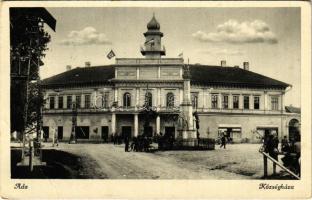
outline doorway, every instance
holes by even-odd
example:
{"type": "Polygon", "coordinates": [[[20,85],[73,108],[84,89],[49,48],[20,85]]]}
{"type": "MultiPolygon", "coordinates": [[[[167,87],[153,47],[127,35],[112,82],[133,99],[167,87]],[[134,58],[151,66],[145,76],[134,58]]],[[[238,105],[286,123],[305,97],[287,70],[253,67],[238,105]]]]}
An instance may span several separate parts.
{"type": "Polygon", "coordinates": [[[288,126],[289,136],[288,134],[289,140],[290,141],[295,141],[296,139],[299,135],[300,134],[298,129],[299,125],[299,121],[297,119],[293,119],[291,120],[290,121],[288,126]]]}
{"type": "Polygon", "coordinates": [[[153,127],[151,126],[147,126],[149,127],[144,127],[144,134],[148,135],[146,136],[148,137],[152,137],[153,135],[153,127]]]}
{"type": "Polygon", "coordinates": [[[130,126],[122,126],[122,137],[124,138],[129,137],[127,138],[131,138],[132,132],[132,127],[130,126]]]}
{"type": "Polygon", "coordinates": [[[101,138],[104,142],[108,142],[108,134],[109,130],[108,126],[102,126],[101,129],[101,138]]]}
{"type": "Polygon", "coordinates": [[[62,140],[63,138],[63,127],[62,126],[58,126],[57,134],[59,134],[57,136],[58,140],[62,140]]]}
{"type": "Polygon", "coordinates": [[[89,126],[77,126],[75,130],[76,131],[75,135],[76,133],[76,139],[89,139],[89,126]]]}
{"type": "Polygon", "coordinates": [[[48,126],[44,126],[42,127],[43,133],[43,137],[45,140],[46,142],[49,137],[49,127],[48,126]]]}
{"type": "Polygon", "coordinates": [[[175,127],[165,127],[165,135],[168,136],[173,137],[174,139],[175,135],[175,127]]]}

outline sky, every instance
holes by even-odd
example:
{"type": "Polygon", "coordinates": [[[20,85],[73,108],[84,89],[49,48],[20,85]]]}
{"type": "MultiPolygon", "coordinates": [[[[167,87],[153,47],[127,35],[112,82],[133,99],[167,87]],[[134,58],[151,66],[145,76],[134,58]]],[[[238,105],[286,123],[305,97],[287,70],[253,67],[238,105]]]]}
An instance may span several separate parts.
{"type": "Polygon", "coordinates": [[[147,31],[146,26],[155,12],[155,16],[160,25],[160,29],[164,34],[162,42],[166,49],[166,57],[177,57],[182,52],[185,60],[189,59],[190,63],[198,63],[208,65],[220,65],[220,60],[225,60],[228,66],[238,65],[242,67],[244,61],[249,62],[249,70],[287,83],[293,86],[285,95],[285,105],[300,106],[300,61],[301,55],[300,8],[187,8],[144,8],[126,7],[112,8],[46,8],[57,19],[56,32],[46,27],[51,36],[51,41],[48,46],[44,60],[45,65],[40,70],[41,78],[46,78],[65,71],[66,65],[70,65],[74,68],[79,66],[83,67],[86,61],[91,62],[91,66],[111,64],[115,63],[114,59],[109,60],[106,56],[112,48],[118,58],[142,57],[140,49],[145,40],[143,33],[147,31]]]}

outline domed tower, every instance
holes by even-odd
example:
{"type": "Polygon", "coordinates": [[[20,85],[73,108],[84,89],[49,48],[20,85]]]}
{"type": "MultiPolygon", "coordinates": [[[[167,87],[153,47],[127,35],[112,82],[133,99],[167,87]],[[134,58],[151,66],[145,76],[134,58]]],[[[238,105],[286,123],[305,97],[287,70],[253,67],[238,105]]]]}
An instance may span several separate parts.
{"type": "Polygon", "coordinates": [[[149,23],[147,25],[147,32],[144,33],[146,40],[144,44],[144,48],[141,47],[141,54],[147,58],[159,58],[164,55],[165,55],[165,50],[164,46],[162,49],[161,44],[161,37],[163,37],[163,33],[161,32],[160,31],[160,25],[156,19],[154,13],[153,16],[149,23]]]}

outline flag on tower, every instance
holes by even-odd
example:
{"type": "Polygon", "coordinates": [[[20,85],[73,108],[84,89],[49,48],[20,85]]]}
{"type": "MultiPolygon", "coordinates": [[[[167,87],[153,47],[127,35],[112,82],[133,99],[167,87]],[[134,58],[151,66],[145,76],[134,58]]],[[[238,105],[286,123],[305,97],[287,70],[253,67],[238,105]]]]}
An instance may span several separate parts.
{"type": "Polygon", "coordinates": [[[114,57],[115,55],[115,54],[112,49],[107,55],[107,58],[110,59],[114,57]]]}

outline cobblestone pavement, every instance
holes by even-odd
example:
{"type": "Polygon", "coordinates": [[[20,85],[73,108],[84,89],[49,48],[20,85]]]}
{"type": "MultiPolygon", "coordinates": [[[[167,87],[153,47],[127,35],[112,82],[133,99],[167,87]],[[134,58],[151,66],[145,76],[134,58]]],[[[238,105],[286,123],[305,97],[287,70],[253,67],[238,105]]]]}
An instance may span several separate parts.
{"type": "MultiPolygon", "coordinates": [[[[98,178],[103,177],[113,179],[260,179],[263,174],[263,157],[258,151],[260,144],[237,144],[227,145],[227,149],[221,149],[216,145],[216,150],[208,151],[157,151],[153,153],[137,152],[124,152],[124,145],[102,144],[74,144],[60,143],[58,147],[53,147],[48,143],[44,143],[45,148],[52,148],[68,152],[80,156],[85,170],[89,174],[94,174],[94,178],[98,178]]],[[[269,173],[272,173],[272,167],[269,163],[269,173]]]]}

